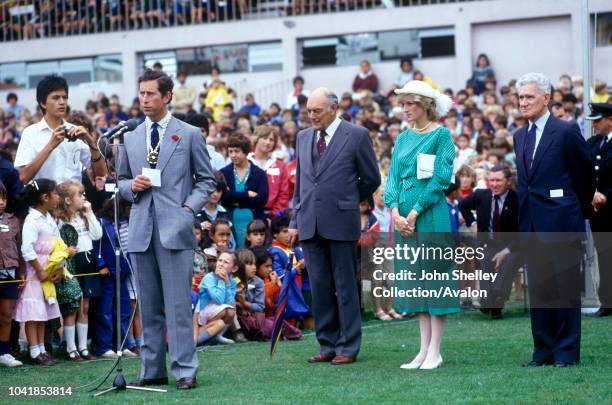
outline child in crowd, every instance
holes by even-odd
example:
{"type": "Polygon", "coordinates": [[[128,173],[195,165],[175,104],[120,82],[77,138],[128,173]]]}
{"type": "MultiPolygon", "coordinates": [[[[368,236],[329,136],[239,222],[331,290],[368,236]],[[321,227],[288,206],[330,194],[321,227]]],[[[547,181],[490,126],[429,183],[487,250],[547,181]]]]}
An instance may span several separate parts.
{"type": "Polygon", "coordinates": [[[228,344],[233,343],[235,341],[222,337],[223,334],[232,323],[236,314],[234,304],[235,304],[236,284],[233,275],[238,269],[238,258],[234,252],[225,251],[220,253],[217,259],[215,271],[207,274],[202,280],[200,287],[199,304],[199,322],[200,326],[197,344],[202,345],[210,341],[214,341],[220,344],[228,344]]]}
{"type": "MultiPolygon", "coordinates": [[[[59,229],[55,220],[51,215],[51,211],[57,208],[59,197],[55,189],[56,185],[54,181],[46,179],[31,180],[25,187],[23,193],[23,200],[20,204],[20,208],[28,210],[23,224],[21,253],[26,264],[26,282],[17,301],[13,318],[18,322],[25,322],[25,331],[31,359],[34,364],[47,366],[55,364],[59,361],[46,351],[44,344],[45,328],[46,321],[59,318],[60,314],[59,303],[49,304],[44,298],[41,283],[49,277],[44,269],[47,264],[53,245],[53,238],[60,238],[59,229]]],[[[62,273],[57,271],[51,281],[58,281],[62,273]]],[[[71,255],[76,254],[76,249],[72,248],[71,255]]]]}
{"type": "Polygon", "coordinates": [[[268,228],[265,222],[259,219],[255,219],[248,224],[247,229],[245,244],[245,248],[251,248],[256,246],[260,246],[267,247],[268,243],[268,228]]]}
{"type": "MultiPolygon", "coordinates": [[[[131,269],[128,255],[120,249],[120,268],[116,269],[116,262],[115,251],[118,237],[114,221],[114,198],[106,200],[99,214],[100,222],[103,232],[102,238],[94,242],[94,252],[97,258],[97,266],[101,274],[107,274],[101,278],[102,295],[98,307],[96,329],[97,354],[106,359],[116,359],[121,351],[124,357],[136,357],[136,354],[128,349],[137,345],[133,342],[126,342],[125,349],[114,347],[114,337],[116,333],[116,275],[119,270],[120,284],[121,312],[121,338],[122,342],[129,329],[131,314],[131,306],[128,285],[131,269]]],[[[120,221],[128,219],[130,207],[125,200],[120,199],[119,204],[120,221]]]]}
{"type": "Polygon", "coordinates": [[[200,224],[197,220],[194,224],[194,232],[197,244],[194,253],[192,289],[195,293],[199,292],[199,286],[202,279],[208,271],[208,267],[207,262],[206,255],[204,251],[201,246],[202,244],[203,232],[200,224]]]}
{"type": "MultiPolygon", "coordinates": [[[[216,182],[216,185],[207,202],[200,212],[196,215],[196,219],[200,224],[203,232],[202,237],[203,241],[202,243],[204,247],[208,247],[213,244],[210,232],[212,223],[218,219],[224,219],[229,221],[229,217],[224,207],[219,203],[224,193],[227,189],[227,184],[223,175],[220,171],[215,171],[214,174],[216,182]]],[[[236,245],[233,234],[232,233],[229,245],[233,250],[236,245]]]]}
{"type": "Polygon", "coordinates": [[[97,298],[102,296],[102,285],[99,277],[110,275],[108,268],[103,268],[98,272],[96,257],[93,251],[93,241],[102,238],[102,229],[92,210],[91,205],[85,198],[83,184],[71,180],[60,183],[57,187],[57,191],[60,198],[57,213],[58,225],[61,230],[64,225],[71,225],[77,231],[78,239],[76,246],[78,251],[73,260],[75,275],[97,273],[99,274],[77,277],[84,297],[79,310],[64,317],[64,336],[67,346],[68,359],[78,361],[80,357],[87,360],[96,359],[89,351],[87,346],[89,302],[90,298],[97,298]],[[75,340],[75,320],[78,340],[78,352],[75,340]]]}
{"type": "MultiPolygon", "coordinates": [[[[8,198],[8,193],[3,183],[0,181],[0,281],[12,281],[23,279],[20,273],[23,269],[23,261],[19,252],[21,244],[21,238],[20,225],[18,219],[13,215],[5,212],[8,198]]],[[[16,367],[24,365],[16,359],[10,353],[11,320],[16,300],[18,297],[18,283],[7,283],[5,284],[0,284],[0,364],[7,367],[16,367]]]]}
{"type": "MultiPolygon", "coordinates": [[[[264,282],[257,275],[256,256],[252,251],[244,249],[238,252],[238,256],[240,263],[238,275],[244,288],[237,290],[236,299],[236,309],[238,313],[238,319],[244,333],[249,340],[266,340],[271,337],[274,325],[274,319],[271,317],[266,318],[264,311],[265,309],[265,303],[264,282]]],[[[292,339],[299,339],[302,335],[299,329],[284,321],[282,333],[285,338],[292,339]]]]}
{"type": "Polygon", "coordinates": [[[275,313],[277,304],[276,303],[281,289],[282,283],[278,275],[272,268],[272,255],[263,247],[258,246],[251,249],[255,255],[256,259],[256,275],[263,280],[265,296],[264,300],[265,304],[265,313],[266,317],[273,317],[275,313]]]}
{"type": "Polygon", "coordinates": [[[217,256],[219,252],[227,251],[231,251],[230,242],[232,233],[232,229],[230,223],[227,219],[216,219],[211,225],[210,232],[209,232],[211,239],[212,243],[210,252],[217,256]]]}

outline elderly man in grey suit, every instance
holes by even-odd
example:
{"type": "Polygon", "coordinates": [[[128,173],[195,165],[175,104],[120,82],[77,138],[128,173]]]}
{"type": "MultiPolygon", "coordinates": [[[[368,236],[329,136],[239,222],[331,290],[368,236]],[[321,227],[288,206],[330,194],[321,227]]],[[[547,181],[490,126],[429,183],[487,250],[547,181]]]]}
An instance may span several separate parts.
{"type": "Polygon", "coordinates": [[[297,162],[296,183],[293,203],[294,215],[290,227],[292,243],[299,239],[304,252],[312,289],[313,314],[315,318],[316,335],[320,346],[319,353],[307,359],[311,363],[330,362],[334,365],[347,364],[355,361],[361,346],[361,323],[357,283],[357,241],[360,236],[360,201],[369,199],[380,184],[380,174],[372,144],[367,130],[337,118],[338,98],[326,87],[314,90],[308,100],[306,109],[313,126],[300,132],[297,137],[297,162]]]}
{"type": "Polygon", "coordinates": [[[172,371],[178,389],[195,388],[198,365],[193,336],[190,295],[194,252],[196,244],[193,228],[195,217],[214,189],[215,183],[208,153],[200,130],[174,118],[166,108],[172,97],[173,81],[164,73],[147,70],[139,79],[139,96],[146,118],[134,131],[125,135],[125,147],[120,150],[118,162],[119,189],[122,196],[133,202],[129,224],[128,250],[136,272],[140,308],[143,326],[143,343],[141,349],[141,368],[139,380],[129,383],[136,386],[168,384],[164,339],[167,334],[172,371]]]}

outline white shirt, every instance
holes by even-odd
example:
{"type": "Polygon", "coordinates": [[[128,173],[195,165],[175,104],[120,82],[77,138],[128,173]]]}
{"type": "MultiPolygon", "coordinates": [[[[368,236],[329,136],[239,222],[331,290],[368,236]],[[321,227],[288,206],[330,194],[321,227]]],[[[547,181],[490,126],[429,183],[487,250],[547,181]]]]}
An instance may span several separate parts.
{"type": "MultiPolygon", "coordinates": [[[[86,216],[89,225],[85,227],[85,223],[79,214],[73,221],[67,222],[74,227],[78,235],[78,241],[77,246],[78,252],[85,252],[90,251],[93,247],[92,240],[99,240],[102,236],[102,228],[98,220],[93,212],[89,212],[86,216]]],[[[61,228],[66,222],[59,220],[58,226],[61,228]]]]}
{"type": "MultiPolygon", "coordinates": [[[[335,133],[342,121],[340,118],[336,117],[334,121],[327,127],[325,131],[326,135],[325,138],[326,146],[330,146],[329,145],[335,133]]],[[[317,137],[315,141],[317,143],[320,135],[318,130],[317,132],[317,137]]]]}
{"type": "MultiPolygon", "coordinates": [[[[81,181],[82,176],[82,172],[85,168],[90,166],[91,160],[91,154],[88,145],[80,139],[75,140],[77,141],[71,142],[65,140],[51,152],[49,156],[34,177],[34,179],[38,179],[43,178],[50,179],[58,183],[68,180],[72,180],[81,181]]],[[[16,155],[14,165],[17,168],[21,168],[31,163],[47,144],[53,135],[53,131],[43,118],[41,121],[28,127],[23,131],[16,155]]],[[[75,126],[64,121],[64,125],[70,129],[75,126]]]]}
{"type": "Polygon", "coordinates": [[[222,168],[226,166],[226,163],[224,158],[220,153],[216,152],[215,148],[211,145],[207,145],[208,152],[210,157],[211,165],[213,169],[218,171],[222,169],[222,168]]]}
{"type": "MultiPolygon", "coordinates": [[[[536,128],[536,140],[533,155],[534,157],[536,152],[546,124],[550,116],[550,112],[547,110],[545,114],[538,119],[535,123],[537,127],[536,128]]],[[[529,122],[529,128],[527,129],[531,130],[532,126],[534,123],[530,121],[529,122]]]]}
{"type": "MultiPolygon", "coordinates": [[[[159,141],[160,151],[162,141],[167,127],[169,122],[172,117],[171,113],[168,111],[164,117],[157,123],[159,127],[158,128],[159,141]]],[[[147,141],[147,145],[151,146],[151,134],[153,122],[148,115],[145,119],[146,137],[147,141]]]]}
{"type": "Polygon", "coordinates": [[[37,254],[34,248],[40,234],[45,234],[59,238],[60,238],[59,229],[54,218],[48,212],[45,216],[39,211],[33,208],[29,208],[28,214],[24,222],[22,232],[22,244],[21,249],[22,255],[25,261],[29,261],[37,259],[37,254]]]}
{"type": "MultiPolygon", "coordinates": [[[[290,109],[291,108],[296,104],[298,103],[298,96],[295,95],[294,90],[293,90],[288,94],[287,98],[286,107],[290,109]]],[[[301,93],[303,95],[306,97],[309,97],[310,93],[308,90],[303,89],[301,93]]]]}

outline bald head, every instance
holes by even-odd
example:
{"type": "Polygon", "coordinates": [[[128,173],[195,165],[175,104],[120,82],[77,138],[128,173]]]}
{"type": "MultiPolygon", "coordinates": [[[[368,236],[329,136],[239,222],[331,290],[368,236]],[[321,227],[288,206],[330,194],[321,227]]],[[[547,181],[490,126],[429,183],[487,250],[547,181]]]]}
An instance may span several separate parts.
{"type": "Polygon", "coordinates": [[[307,103],[307,111],[313,127],[317,130],[324,130],[334,121],[338,107],[338,98],[329,88],[321,87],[314,90],[309,97],[307,103]]]}

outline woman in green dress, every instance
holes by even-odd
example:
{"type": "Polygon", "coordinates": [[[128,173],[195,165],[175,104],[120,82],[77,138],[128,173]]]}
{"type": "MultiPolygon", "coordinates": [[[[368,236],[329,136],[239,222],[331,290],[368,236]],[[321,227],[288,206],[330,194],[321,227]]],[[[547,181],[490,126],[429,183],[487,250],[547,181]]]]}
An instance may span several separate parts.
{"type": "MultiPolygon", "coordinates": [[[[401,89],[396,90],[411,127],[398,136],[392,155],[392,159],[385,192],[385,204],[391,208],[395,228],[394,239],[396,244],[418,247],[450,247],[450,218],[444,192],[449,187],[452,177],[455,148],[450,132],[439,124],[439,118],[447,113],[453,101],[422,81],[410,81],[401,89]]],[[[447,314],[459,312],[459,300],[415,297],[407,298],[395,297],[395,305],[400,311],[418,313],[421,341],[419,354],[409,363],[401,365],[402,369],[432,369],[441,366],[440,344],[447,314]]],[[[430,291],[453,286],[453,281],[420,281],[422,274],[444,273],[450,276],[452,262],[441,260],[427,260],[419,259],[413,263],[403,260],[395,260],[396,271],[411,270],[416,275],[415,280],[395,283],[397,288],[407,291],[417,289],[430,291]]]]}

